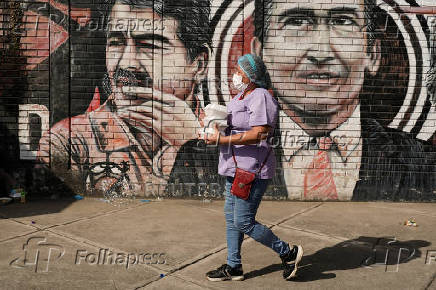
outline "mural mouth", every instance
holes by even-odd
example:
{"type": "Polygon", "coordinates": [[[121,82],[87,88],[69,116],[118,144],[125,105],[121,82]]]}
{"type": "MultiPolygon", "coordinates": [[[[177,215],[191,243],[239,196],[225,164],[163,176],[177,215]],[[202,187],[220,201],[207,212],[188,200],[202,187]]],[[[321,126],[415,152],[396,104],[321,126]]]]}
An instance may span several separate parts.
{"type": "Polygon", "coordinates": [[[325,106],[316,106],[318,105],[302,107],[296,104],[291,104],[290,107],[292,109],[296,112],[301,116],[303,117],[310,118],[325,117],[334,115],[338,113],[338,107],[336,106],[325,108],[325,106]]]}
{"type": "Polygon", "coordinates": [[[307,74],[306,78],[311,79],[328,79],[333,77],[330,74],[326,73],[313,73],[308,75],[307,74]]]}
{"type": "Polygon", "coordinates": [[[305,83],[310,85],[321,86],[329,86],[336,85],[342,77],[337,73],[329,71],[321,70],[309,70],[311,71],[306,71],[298,74],[297,77],[300,82],[304,84],[305,83]]]}

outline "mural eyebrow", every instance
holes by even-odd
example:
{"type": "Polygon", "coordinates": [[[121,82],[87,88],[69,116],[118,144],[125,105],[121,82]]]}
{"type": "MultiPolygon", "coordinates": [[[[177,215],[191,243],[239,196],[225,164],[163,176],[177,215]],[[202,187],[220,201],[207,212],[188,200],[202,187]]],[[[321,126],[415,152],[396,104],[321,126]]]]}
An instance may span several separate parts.
{"type": "Polygon", "coordinates": [[[341,8],[336,8],[330,9],[328,10],[328,14],[329,16],[337,14],[351,14],[355,16],[356,17],[358,17],[357,10],[357,8],[347,7],[339,7],[341,8]]]}
{"type": "Polygon", "coordinates": [[[134,34],[132,33],[131,35],[136,41],[141,40],[152,40],[158,42],[166,43],[167,44],[171,44],[170,40],[166,37],[159,34],[148,33],[144,34],[134,34]]]}
{"type": "Polygon", "coordinates": [[[315,17],[315,14],[313,9],[303,8],[291,8],[293,9],[289,9],[283,12],[278,15],[278,20],[279,22],[288,17],[293,16],[300,16],[315,17]]]}

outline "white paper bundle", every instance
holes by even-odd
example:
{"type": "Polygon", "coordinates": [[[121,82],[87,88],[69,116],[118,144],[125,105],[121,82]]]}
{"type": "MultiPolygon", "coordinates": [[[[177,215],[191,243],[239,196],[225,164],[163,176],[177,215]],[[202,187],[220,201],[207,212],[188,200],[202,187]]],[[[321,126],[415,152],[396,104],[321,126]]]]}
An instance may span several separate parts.
{"type": "Polygon", "coordinates": [[[227,126],[227,115],[228,115],[226,106],[224,106],[217,104],[209,104],[204,108],[205,114],[205,118],[203,119],[204,127],[202,131],[208,133],[212,133],[214,132],[214,128],[215,122],[218,126],[218,130],[222,133],[223,133],[227,126]]]}

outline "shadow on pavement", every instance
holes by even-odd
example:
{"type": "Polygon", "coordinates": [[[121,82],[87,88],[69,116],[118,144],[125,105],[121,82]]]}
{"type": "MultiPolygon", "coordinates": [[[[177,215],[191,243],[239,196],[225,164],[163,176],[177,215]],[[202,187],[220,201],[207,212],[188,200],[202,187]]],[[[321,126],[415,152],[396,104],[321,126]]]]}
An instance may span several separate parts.
{"type": "Polygon", "coordinates": [[[76,201],[72,199],[52,200],[40,200],[28,202],[21,204],[16,202],[11,204],[0,206],[0,218],[16,218],[33,216],[47,214],[51,214],[60,212],[69,206],[76,201]]]}
{"type": "MultiPolygon", "coordinates": [[[[358,238],[342,242],[330,247],[323,248],[311,255],[304,255],[299,265],[297,276],[291,280],[297,282],[304,282],[335,278],[337,274],[328,272],[339,270],[348,270],[363,267],[383,267],[386,272],[394,272],[398,271],[400,265],[420,257],[422,253],[419,248],[430,246],[430,242],[422,240],[399,241],[392,237],[370,237],[360,236],[358,238]]],[[[252,271],[245,274],[245,278],[248,279],[278,271],[282,271],[282,267],[280,263],[270,265],[261,269],[252,271]]]]}

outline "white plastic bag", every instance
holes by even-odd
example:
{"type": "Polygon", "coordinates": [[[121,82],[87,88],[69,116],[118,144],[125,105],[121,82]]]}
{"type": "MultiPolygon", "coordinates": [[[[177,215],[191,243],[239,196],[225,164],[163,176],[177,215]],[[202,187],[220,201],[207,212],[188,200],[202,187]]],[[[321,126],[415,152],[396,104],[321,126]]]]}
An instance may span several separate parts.
{"type": "Polygon", "coordinates": [[[217,104],[209,104],[204,108],[205,114],[205,118],[203,119],[204,127],[202,130],[202,133],[212,133],[214,132],[214,128],[215,122],[218,126],[218,130],[222,133],[224,133],[224,131],[227,127],[227,115],[228,115],[226,106],[221,105],[217,104]]]}

